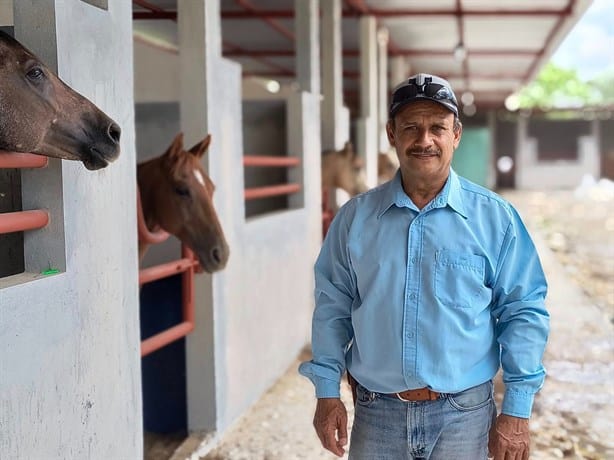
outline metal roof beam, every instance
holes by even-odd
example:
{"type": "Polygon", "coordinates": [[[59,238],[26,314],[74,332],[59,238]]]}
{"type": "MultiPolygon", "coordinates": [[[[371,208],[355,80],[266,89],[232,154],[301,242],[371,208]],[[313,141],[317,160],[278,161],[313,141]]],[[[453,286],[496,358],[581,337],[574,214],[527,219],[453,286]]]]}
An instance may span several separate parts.
{"type": "MultiPolygon", "coordinates": [[[[290,40],[295,42],[295,37],[294,33],[274,19],[269,17],[263,16],[258,18],[262,20],[279,33],[290,40]]],[[[236,3],[243,8],[253,15],[259,12],[248,0],[236,0],[236,3]]]]}

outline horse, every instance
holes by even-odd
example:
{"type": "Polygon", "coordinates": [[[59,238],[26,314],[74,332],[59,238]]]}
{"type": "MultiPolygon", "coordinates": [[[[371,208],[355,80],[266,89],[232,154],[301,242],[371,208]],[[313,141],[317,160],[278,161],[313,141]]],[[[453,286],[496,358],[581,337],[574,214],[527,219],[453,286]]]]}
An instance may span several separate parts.
{"type": "Polygon", "coordinates": [[[396,172],[399,167],[399,163],[398,158],[394,154],[387,152],[380,152],[378,155],[378,165],[377,169],[378,173],[378,184],[381,184],[390,180],[395,176],[396,172]]]}
{"type": "MultiPolygon", "coordinates": [[[[229,257],[229,248],[212,201],[215,186],[201,165],[200,160],[210,147],[211,135],[206,137],[186,152],[183,147],[183,134],[179,133],[164,154],[137,165],[137,180],[143,217],[147,228],[151,231],[161,229],[175,236],[195,253],[203,270],[210,273],[221,270],[225,267],[229,257]]],[[[139,238],[139,261],[143,258],[149,246],[148,242],[139,238]]]]}
{"type": "Polygon", "coordinates": [[[343,148],[339,151],[330,150],[323,153],[321,164],[321,174],[322,188],[329,189],[341,188],[351,196],[367,191],[368,187],[365,182],[364,173],[364,163],[354,150],[351,142],[346,142],[343,148]]]}
{"type": "Polygon", "coordinates": [[[63,82],[30,51],[9,35],[0,31],[0,151],[13,152],[28,152],[62,159],[82,161],[88,170],[97,170],[105,167],[119,156],[120,127],[89,100],[73,90],[63,82]]]}

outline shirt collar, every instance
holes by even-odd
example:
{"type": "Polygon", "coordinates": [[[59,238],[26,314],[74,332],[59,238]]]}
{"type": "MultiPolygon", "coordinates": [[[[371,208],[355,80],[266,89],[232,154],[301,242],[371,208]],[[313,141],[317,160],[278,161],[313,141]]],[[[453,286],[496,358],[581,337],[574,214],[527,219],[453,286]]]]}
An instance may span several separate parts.
{"type": "MultiPolygon", "coordinates": [[[[462,189],[458,175],[450,167],[450,173],[442,190],[433,200],[429,206],[431,208],[448,206],[463,217],[467,218],[466,212],[462,198],[462,189]]],[[[389,209],[394,205],[398,207],[405,207],[416,210],[417,209],[403,189],[400,168],[392,179],[387,185],[386,192],[383,194],[378,214],[378,219],[389,209]]]]}

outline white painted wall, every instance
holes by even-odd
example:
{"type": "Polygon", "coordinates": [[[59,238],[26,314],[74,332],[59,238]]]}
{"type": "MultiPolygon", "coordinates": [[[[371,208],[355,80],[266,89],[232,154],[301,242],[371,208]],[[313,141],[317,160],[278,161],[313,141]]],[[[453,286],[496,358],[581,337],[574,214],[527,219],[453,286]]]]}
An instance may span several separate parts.
{"type": "Polygon", "coordinates": [[[179,81],[179,58],[177,54],[170,51],[157,48],[138,39],[133,39],[134,53],[134,97],[136,103],[155,102],[177,102],[179,99],[180,88],[179,81]]]}
{"type": "Polygon", "coordinates": [[[0,0],[0,26],[13,26],[13,0],[0,0]]]}
{"type": "MultiPolygon", "coordinates": [[[[5,286],[0,291],[0,457],[8,459],[142,459],[136,224],[135,215],[135,166],[132,81],[132,9],[129,2],[112,2],[110,11],[104,11],[78,0],[21,0],[15,3],[15,33],[45,59],[54,60],[55,52],[49,46],[57,40],[57,64],[60,77],[107,112],[122,128],[121,157],[102,171],[88,171],[78,162],[53,162],[48,174],[59,180],[59,190],[45,189],[45,182],[37,183],[35,174],[26,179],[30,205],[45,204],[45,200],[58,202],[61,210],[52,212],[52,220],[63,219],[63,239],[58,243],[56,234],[40,231],[39,243],[61,249],[58,265],[65,265],[65,271],[58,275],[26,282],[28,275],[3,281],[5,286]]],[[[28,263],[30,270],[41,269],[37,255],[32,253],[28,263]]]]}
{"type": "Polygon", "coordinates": [[[600,158],[596,138],[592,136],[580,136],[577,144],[578,152],[578,160],[558,160],[542,161],[538,160],[538,141],[534,138],[528,138],[524,143],[524,148],[517,157],[517,163],[516,181],[518,189],[533,189],[546,190],[570,188],[574,188],[581,184],[584,175],[588,174],[596,178],[600,177],[600,158]]]}
{"type": "Polygon", "coordinates": [[[215,205],[230,247],[230,259],[225,269],[214,275],[198,275],[196,283],[196,329],[187,339],[188,422],[190,430],[203,430],[221,433],[253,404],[285,371],[308,341],[313,305],[312,267],[321,242],[319,94],[297,93],[288,98],[288,153],[302,158],[302,167],[296,169],[297,180],[304,185],[303,193],[294,199],[297,209],[245,220],[243,173],[243,138],[241,114],[241,69],[239,65],[221,57],[219,1],[180,1],[178,19],[180,43],[189,45],[179,53],[182,71],[181,124],[188,144],[204,130],[212,134],[211,150],[203,162],[216,186],[215,205]]]}

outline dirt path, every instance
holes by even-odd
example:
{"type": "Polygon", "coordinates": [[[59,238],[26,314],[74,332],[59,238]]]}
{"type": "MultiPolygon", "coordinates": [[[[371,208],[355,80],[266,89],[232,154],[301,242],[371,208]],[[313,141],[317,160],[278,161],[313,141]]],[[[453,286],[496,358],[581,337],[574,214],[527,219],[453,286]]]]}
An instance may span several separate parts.
{"type": "Polygon", "coordinates": [[[579,195],[572,192],[528,193],[511,192],[504,195],[516,206],[534,235],[546,247],[540,253],[550,286],[547,303],[551,316],[551,332],[545,358],[548,375],[545,385],[537,398],[531,424],[534,440],[533,459],[569,458],[574,459],[614,459],[614,385],[614,330],[612,323],[614,316],[614,190],[597,188],[579,195]]]}

